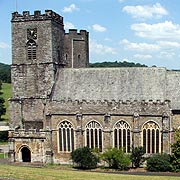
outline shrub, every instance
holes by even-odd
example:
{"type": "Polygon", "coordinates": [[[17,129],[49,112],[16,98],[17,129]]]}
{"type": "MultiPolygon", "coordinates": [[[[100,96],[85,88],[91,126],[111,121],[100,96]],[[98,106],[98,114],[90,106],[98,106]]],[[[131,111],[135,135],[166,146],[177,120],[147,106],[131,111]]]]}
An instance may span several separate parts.
{"type": "Polygon", "coordinates": [[[151,157],[147,159],[147,169],[148,171],[159,172],[171,171],[170,155],[166,154],[156,154],[151,157]]]}
{"type": "Polygon", "coordinates": [[[8,140],[8,131],[0,131],[0,142],[7,142],[8,140]]]}
{"type": "Polygon", "coordinates": [[[180,130],[176,130],[175,133],[175,138],[176,142],[174,144],[173,143],[171,147],[172,149],[172,154],[171,159],[172,171],[179,172],[180,172],[180,130]]]}
{"type": "Polygon", "coordinates": [[[143,155],[145,154],[144,148],[142,147],[136,147],[134,148],[133,146],[132,151],[132,153],[130,157],[130,158],[132,162],[133,167],[137,168],[140,167],[140,166],[144,161],[143,155]]]}
{"type": "Polygon", "coordinates": [[[76,165],[78,168],[85,169],[92,169],[97,167],[97,163],[99,162],[99,158],[93,153],[91,149],[87,147],[82,147],[84,148],[79,148],[75,150],[71,153],[71,158],[74,163],[76,163],[76,165]]]}
{"type": "Polygon", "coordinates": [[[109,148],[107,151],[102,154],[102,160],[104,160],[109,166],[111,168],[117,169],[124,170],[128,169],[130,164],[130,159],[128,155],[124,153],[121,149],[113,148],[109,148]]]}

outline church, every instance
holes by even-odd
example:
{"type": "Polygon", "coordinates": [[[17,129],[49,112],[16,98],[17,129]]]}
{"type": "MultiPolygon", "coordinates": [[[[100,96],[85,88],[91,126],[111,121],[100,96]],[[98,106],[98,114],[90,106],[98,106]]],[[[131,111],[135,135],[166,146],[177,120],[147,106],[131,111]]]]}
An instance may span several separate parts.
{"type": "Polygon", "coordinates": [[[174,131],[180,127],[180,71],[167,70],[166,68],[146,67],[116,68],[89,68],[89,33],[85,30],[70,29],[68,33],[64,31],[63,17],[51,10],[46,10],[44,14],[39,11],[35,11],[33,15],[28,11],[24,11],[21,15],[17,12],[12,13],[12,63],[11,67],[12,83],[12,96],[9,100],[10,123],[9,140],[10,149],[9,152],[9,158],[11,162],[34,162],[63,164],[71,163],[70,154],[73,150],[82,147],[87,146],[91,148],[98,148],[100,152],[104,152],[109,147],[123,148],[126,153],[130,153],[132,146],[136,147],[143,146],[147,156],[156,153],[171,153],[171,145],[174,140],[174,131]]]}

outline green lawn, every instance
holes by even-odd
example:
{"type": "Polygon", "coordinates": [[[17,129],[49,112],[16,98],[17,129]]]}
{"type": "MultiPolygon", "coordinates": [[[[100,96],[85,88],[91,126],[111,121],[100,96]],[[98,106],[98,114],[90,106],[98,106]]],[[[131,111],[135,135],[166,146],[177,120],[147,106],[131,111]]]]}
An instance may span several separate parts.
{"type": "Polygon", "coordinates": [[[12,95],[11,84],[9,83],[3,83],[2,86],[2,90],[0,91],[4,94],[1,95],[5,100],[6,114],[2,116],[2,119],[6,120],[4,121],[9,121],[9,117],[8,104],[8,100],[11,96],[12,95]]]}
{"type": "Polygon", "coordinates": [[[67,180],[176,180],[180,179],[180,177],[163,176],[137,176],[133,175],[113,174],[100,173],[90,172],[86,172],[75,170],[67,170],[60,168],[55,167],[53,168],[46,168],[48,167],[38,168],[24,167],[16,166],[4,165],[0,164],[0,177],[13,178],[13,179],[26,180],[62,180],[60,179],[67,180]]]}

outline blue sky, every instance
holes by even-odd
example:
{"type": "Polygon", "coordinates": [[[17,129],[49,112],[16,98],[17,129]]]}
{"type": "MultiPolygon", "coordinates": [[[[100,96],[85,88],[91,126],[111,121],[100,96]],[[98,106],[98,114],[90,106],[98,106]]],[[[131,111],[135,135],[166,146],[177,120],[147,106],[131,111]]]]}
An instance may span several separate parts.
{"type": "Polygon", "coordinates": [[[179,11],[180,7],[180,0],[60,0],[0,0],[1,17],[0,22],[1,26],[0,31],[0,62],[8,64],[11,64],[11,13],[17,10],[21,15],[23,11],[30,11],[31,15],[36,10],[41,10],[42,14],[47,9],[51,9],[64,17],[64,24],[67,33],[69,29],[86,29],[90,34],[90,62],[117,61],[126,61],[145,64],[149,66],[167,67],[169,69],[180,69],[180,15],[179,11]]]}

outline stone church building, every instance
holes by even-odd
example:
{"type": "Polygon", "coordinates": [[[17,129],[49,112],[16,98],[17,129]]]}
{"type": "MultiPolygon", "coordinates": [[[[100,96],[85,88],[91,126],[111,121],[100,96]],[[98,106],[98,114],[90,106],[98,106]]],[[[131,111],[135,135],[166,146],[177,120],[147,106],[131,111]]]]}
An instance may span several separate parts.
{"type": "Polygon", "coordinates": [[[13,95],[9,101],[10,121],[9,141],[10,145],[9,157],[11,161],[22,162],[65,163],[70,163],[70,153],[77,148],[87,146],[91,148],[98,148],[102,153],[109,147],[123,148],[126,153],[130,152],[132,146],[143,146],[147,155],[162,152],[171,153],[171,146],[174,130],[180,126],[180,72],[176,71],[170,71],[164,68],[88,68],[89,60],[89,33],[85,30],[78,31],[72,28],[68,33],[64,32],[63,17],[50,10],[46,10],[44,14],[36,10],[32,16],[27,10],[20,14],[17,12],[12,13],[12,67],[11,65],[13,95]]]}

